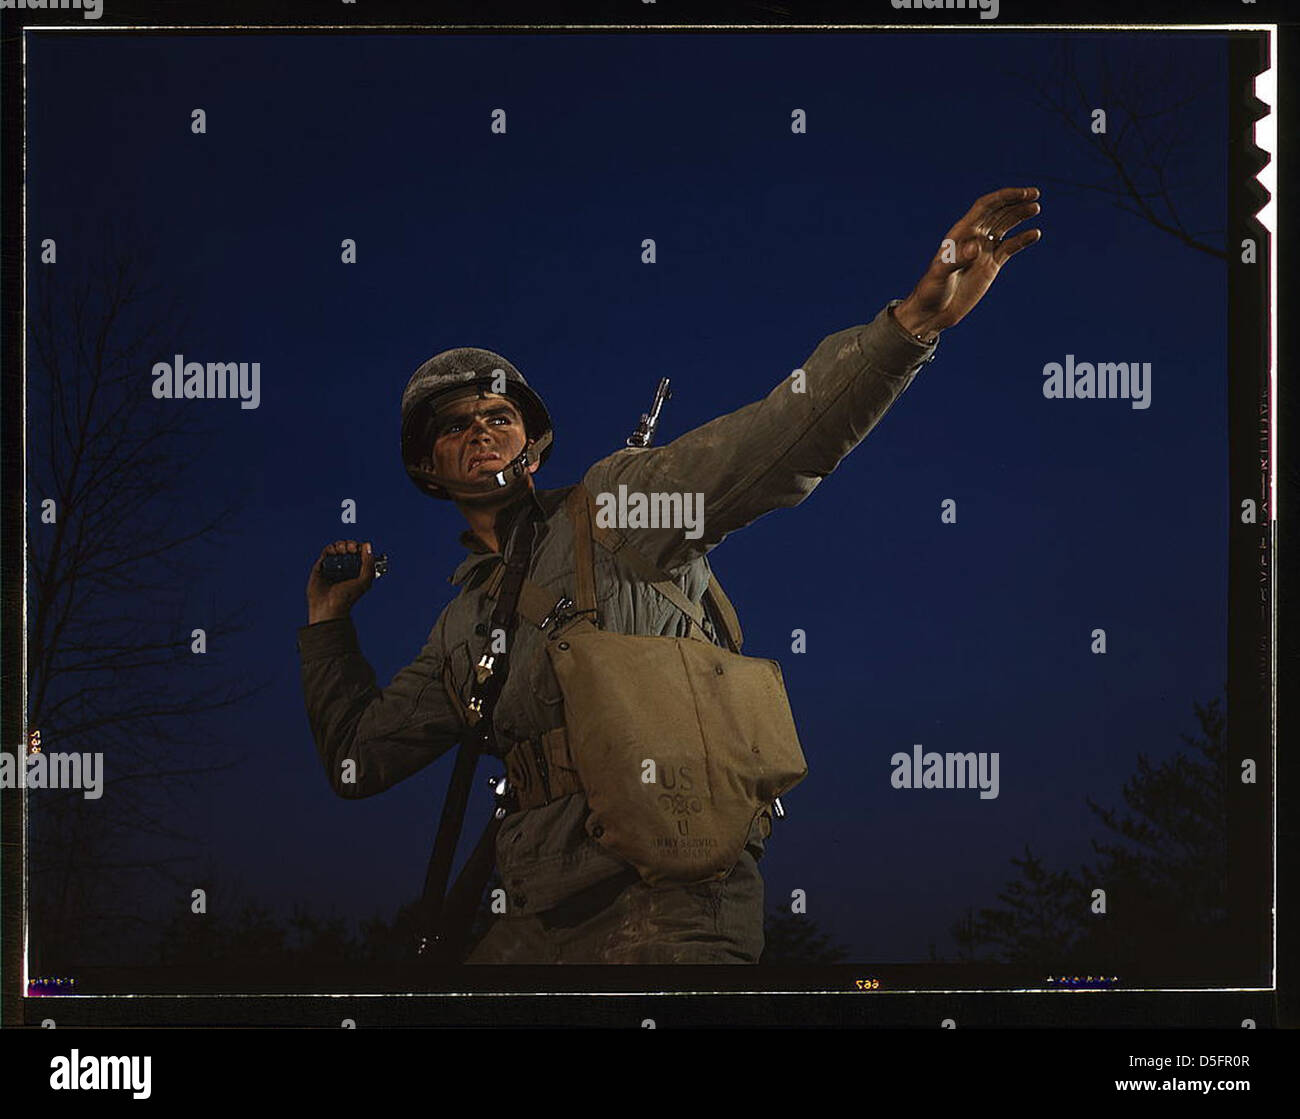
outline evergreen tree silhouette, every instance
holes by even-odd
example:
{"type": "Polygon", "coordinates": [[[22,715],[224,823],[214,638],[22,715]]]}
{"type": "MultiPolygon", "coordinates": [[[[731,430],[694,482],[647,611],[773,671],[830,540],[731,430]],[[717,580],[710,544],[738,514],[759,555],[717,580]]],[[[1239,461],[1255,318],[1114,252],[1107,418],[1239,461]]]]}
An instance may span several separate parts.
{"type": "Polygon", "coordinates": [[[1013,857],[1010,862],[1020,870],[1020,876],[1012,880],[998,896],[1006,908],[985,908],[976,913],[969,911],[964,919],[953,926],[951,931],[962,959],[973,959],[977,948],[986,948],[988,958],[1007,963],[1027,963],[1053,970],[1068,966],[1072,948],[1083,937],[1084,925],[1080,915],[1087,913],[1087,898],[1082,882],[1068,871],[1052,872],[1026,845],[1023,859],[1013,857]]]}
{"type": "Polygon", "coordinates": [[[960,959],[1026,963],[1051,971],[1068,970],[1111,974],[1138,969],[1206,971],[1207,963],[1221,957],[1227,945],[1227,754],[1220,697],[1204,705],[1193,703],[1201,736],[1179,735],[1190,752],[1180,751],[1157,766],[1139,753],[1137,770],[1122,789],[1127,812],[1105,808],[1086,797],[1087,806],[1112,836],[1091,842],[1099,861],[1077,871],[1050,872],[1026,846],[1024,859],[1011,859],[1021,872],[998,896],[1005,906],[969,910],[950,929],[960,959]],[[1095,912],[1097,890],[1104,891],[1105,912],[1095,912]]]}
{"type": "Polygon", "coordinates": [[[1116,967],[1204,968],[1206,958],[1226,946],[1227,837],[1225,720],[1218,696],[1205,705],[1193,704],[1202,732],[1200,738],[1179,735],[1192,752],[1180,751],[1156,767],[1140,754],[1137,773],[1124,785],[1123,798],[1129,811],[1123,815],[1086,800],[1091,811],[1118,840],[1092,843],[1101,860],[1083,872],[1089,887],[1106,890],[1107,914],[1090,922],[1080,951],[1097,962],[1113,961],[1116,967]]]}
{"type": "Polygon", "coordinates": [[[835,943],[806,915],[794,914],[783,908],[773,908],[766,913],[764,924],[765,946],[759,961],[760,965],[783,966],[802,966],[839,963],[847,960],[848,952],[844,947],[835,943]]]}

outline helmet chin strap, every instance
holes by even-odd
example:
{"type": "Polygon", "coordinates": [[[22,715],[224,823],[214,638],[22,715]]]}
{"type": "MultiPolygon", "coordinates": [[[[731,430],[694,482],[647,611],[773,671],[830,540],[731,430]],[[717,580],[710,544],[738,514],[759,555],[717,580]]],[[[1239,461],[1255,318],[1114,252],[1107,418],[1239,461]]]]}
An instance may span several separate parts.
{"type": "Polygon", "coordinates": [[[444,476],[418,466],[411,468],[411,472],[423,482],[444,489],[454,500],[458,497],[476,498],[507,494],[518,487],[519,480],[528,476],[530,466],[538,462],[541,455],[552,441],[552,433],[547,432],[536,440],[530,442],[518,456],[490,478],[479,481],[468,481],[444,476]]]}

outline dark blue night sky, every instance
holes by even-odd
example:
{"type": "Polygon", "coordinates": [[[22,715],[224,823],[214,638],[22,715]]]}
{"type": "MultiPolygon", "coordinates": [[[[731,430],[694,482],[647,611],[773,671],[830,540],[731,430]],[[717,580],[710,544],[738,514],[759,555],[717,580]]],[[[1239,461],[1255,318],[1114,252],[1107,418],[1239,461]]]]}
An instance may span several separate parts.
{"type": "MultiPolygon", "coordinates": [[[[924,960],[967,906],[991,905],[1026,843],[1054,866],[1078,865],[1100,832],[1083,798],[1117,806],[1140,751],[1161,760],[1197,729],[1192,706],[1221,693],[1226,675],[1225,267],[1091,194],[1054,183],[1090,174],[1083,140],[1031,104],[1018,72],[1051,78],[1056,38],[897,34],[126,37],[59,34],[29,44],[29,251],[51,236],[69,267],[93,252],[106,220],[139,230],[165,287],[183,299],[187,359],[261,362],[261,407],[192,400],[218,433],[190,475],[196,510],[239,497],[238,533],[209,552],[206,581],[186,589],[200,626],[208,604],[249,604],[250,628],[213,653],[268,689],[210,724],[238,764],[186,796],[176,820],[199,840],[186,849],[257,899],[283,910],[295,899],[351,919],[392,912],[419,893],[452,754],[377,798],[349,803],[331,794],[307,729],[294,644],[309,566],[324,544],[347,535],[376,540],[393,567],[353,611],[363,647],[382,685],[415,657],[450,594],[463,523],[453,506],[421,496],[402,473],[398,401],[409,374],[432,353],[467,344],[504,353],[544,396],[555,420],[556,446],[538,484],[558,488],[623,443],[662,375],[674,379],[659,442],[763,396],[832,332],[870,320],[889,299],[906,296],[946,231],[981,193],[1006,185],[1041,187],[1043,240],[1015,258],[874,432],[802,506],[770,515],[725,541],[711,558],[746,627],[746,653],[780,660],[812,773],[791,795],[762,864],[770,903],[805,889],[810,916],[861,961],[924,960]],[[999,751],[1001,792],[894,790],[889,757],[918,743],[933,751],[999,751]],[[1074,359],[1152,363],[1152,403],[1044,400],[1042,367],[1074,359]],[[358,501],[360,525],[339,525],[342,499],[358,501]],[[808,135],[790,134],[791,109],[807,110],[808,135]],[[508,134],[490,134],[489,113],[507,109],[508,134]],[[1094,627],[1107,630],[1109,653],[1089,652],[1094,627]],[[658,264],[639,262],[644,237],[657,240],[658,264]],[[340,263],[342,239],[357,240],[358,264],[340,263]],[[944,498],[957,500],[958,524],[939,522],[944,498]],[[194,107],[207,111],[207,135],[190,133],[194,107]],[[794,628],[807,631],[807,654],[789,651],[794,628]]],[[[1121,73],[1173,55],[1198,88],[1180,195],[1193,230],[1223,225],[1226,57],[1222,38],[1086,38],[1121,73]]],[[[480,779],[462,852],[490,810],[480,779]]]]}

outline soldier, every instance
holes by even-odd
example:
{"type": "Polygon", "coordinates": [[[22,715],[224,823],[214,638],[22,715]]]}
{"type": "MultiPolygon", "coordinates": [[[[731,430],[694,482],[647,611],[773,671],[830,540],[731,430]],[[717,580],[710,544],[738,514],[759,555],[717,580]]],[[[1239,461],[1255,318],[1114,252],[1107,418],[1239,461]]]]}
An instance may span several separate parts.
{"type": "MultiPolygon", "coordinates": [[[[417,369],[403,395],[402,451],[408,474],[424,494],[454,501],[469,525],[460,538],[469,553],[449,579],[460,593],[440,614],[419,656],[382,691],[360,650],[349,610],[374,581],[372,545],[340,540],[324,548],[307,585],[309,624],[297,636],[310,727],[332,787],[340,797],[373,796],[414,773],[459,743],[475,724],[475,664],[488,663],[493,612],[503,594],[506,543],[528,523],[527,580],[556,599],[581,600],[585,588],[601,629],[619,634],[688,637],[697,627],[710,642],[739,641],[738,627],[721,593],[705,599],[712,577],[706,556],[723,538],[772,509],[798,505],[870,431],[933,356],[939,332],[959,322],[982,297],[1008,258],[1040,237],[1036,228],[1008,238],[1010,230],[1039,211],[1036,188],[1005,188],[982,197],[949,232],[925,274],[905,300],[892,300],[871,322],[827,336],[804,363],[804,392],[783,379],[765,398],[690,431],[663,448],[621,450],[590,467],[581,484],[589,494],[671,492],[704,495],[703,532],[688,535],[679,524],[621,528],[628,564],[582,541],[569,502],[578,489],[537,490],[533,478],[550,451],[551,420],[541,400],[514,366],[490,350],[458,349],[439,354],[417,369]],[[329,585],[317,569],[326,554],[361,551],[360,576],[329,585]],[[508,485],[496,485],[492,478],[517,459],[527,464],[508,485]],[[654,572],[667,572],[672,582],[656,584],[654,572]]],[[[469,963],[757,963],[763,947],[763,885],[757,866],[771,827],[770,812],[757,813],[735,865],[720,878],[695,884],[648,885],[636,868],[603,845],[573,759],[564,750],[564,697],[547,654],[545,625],[520,624],[510,635],[509,672],[482,729],[490,750],[506,759],[512,785],[523,791],[496,836],[496,859],[508,907],[468,957],[469,963]]]]}

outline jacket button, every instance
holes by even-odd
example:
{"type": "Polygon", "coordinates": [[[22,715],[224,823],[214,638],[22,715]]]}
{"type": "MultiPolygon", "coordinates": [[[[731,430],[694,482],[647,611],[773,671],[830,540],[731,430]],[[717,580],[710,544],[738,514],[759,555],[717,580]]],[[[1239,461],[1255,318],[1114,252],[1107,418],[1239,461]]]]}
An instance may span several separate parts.
{"type": "Polygon", "coordinates": [[[487,632],[487,627],[486,623],[479,623],[474,626],[474,631],[477,636],[486,636],[487,632]]]}
{"type": "Polygon", "coordinates": [[[521,893],[516,893],[513,897],[513,902],[516,907],[521,909],[526,907],[527,900],[525,894],[521,893]]]}
{"type": "Polygon", "coordinates": [[[558,643],[559,649],[565,651],[569,650],[569,643],[566,641],[562,641],[558,643]]]}
{"type": "Polygon", "coordinates": [[[718,675],[724,675],[724,669],[721,664],[717,664],[715,667],[715,673],[718,675]]]}
{"type": "Polygon", "coordinates": [[[592,831],[592,836],[595,838],[600,838],[604,833],[604,828],[600,825],[596,825],[592,831]]]}

